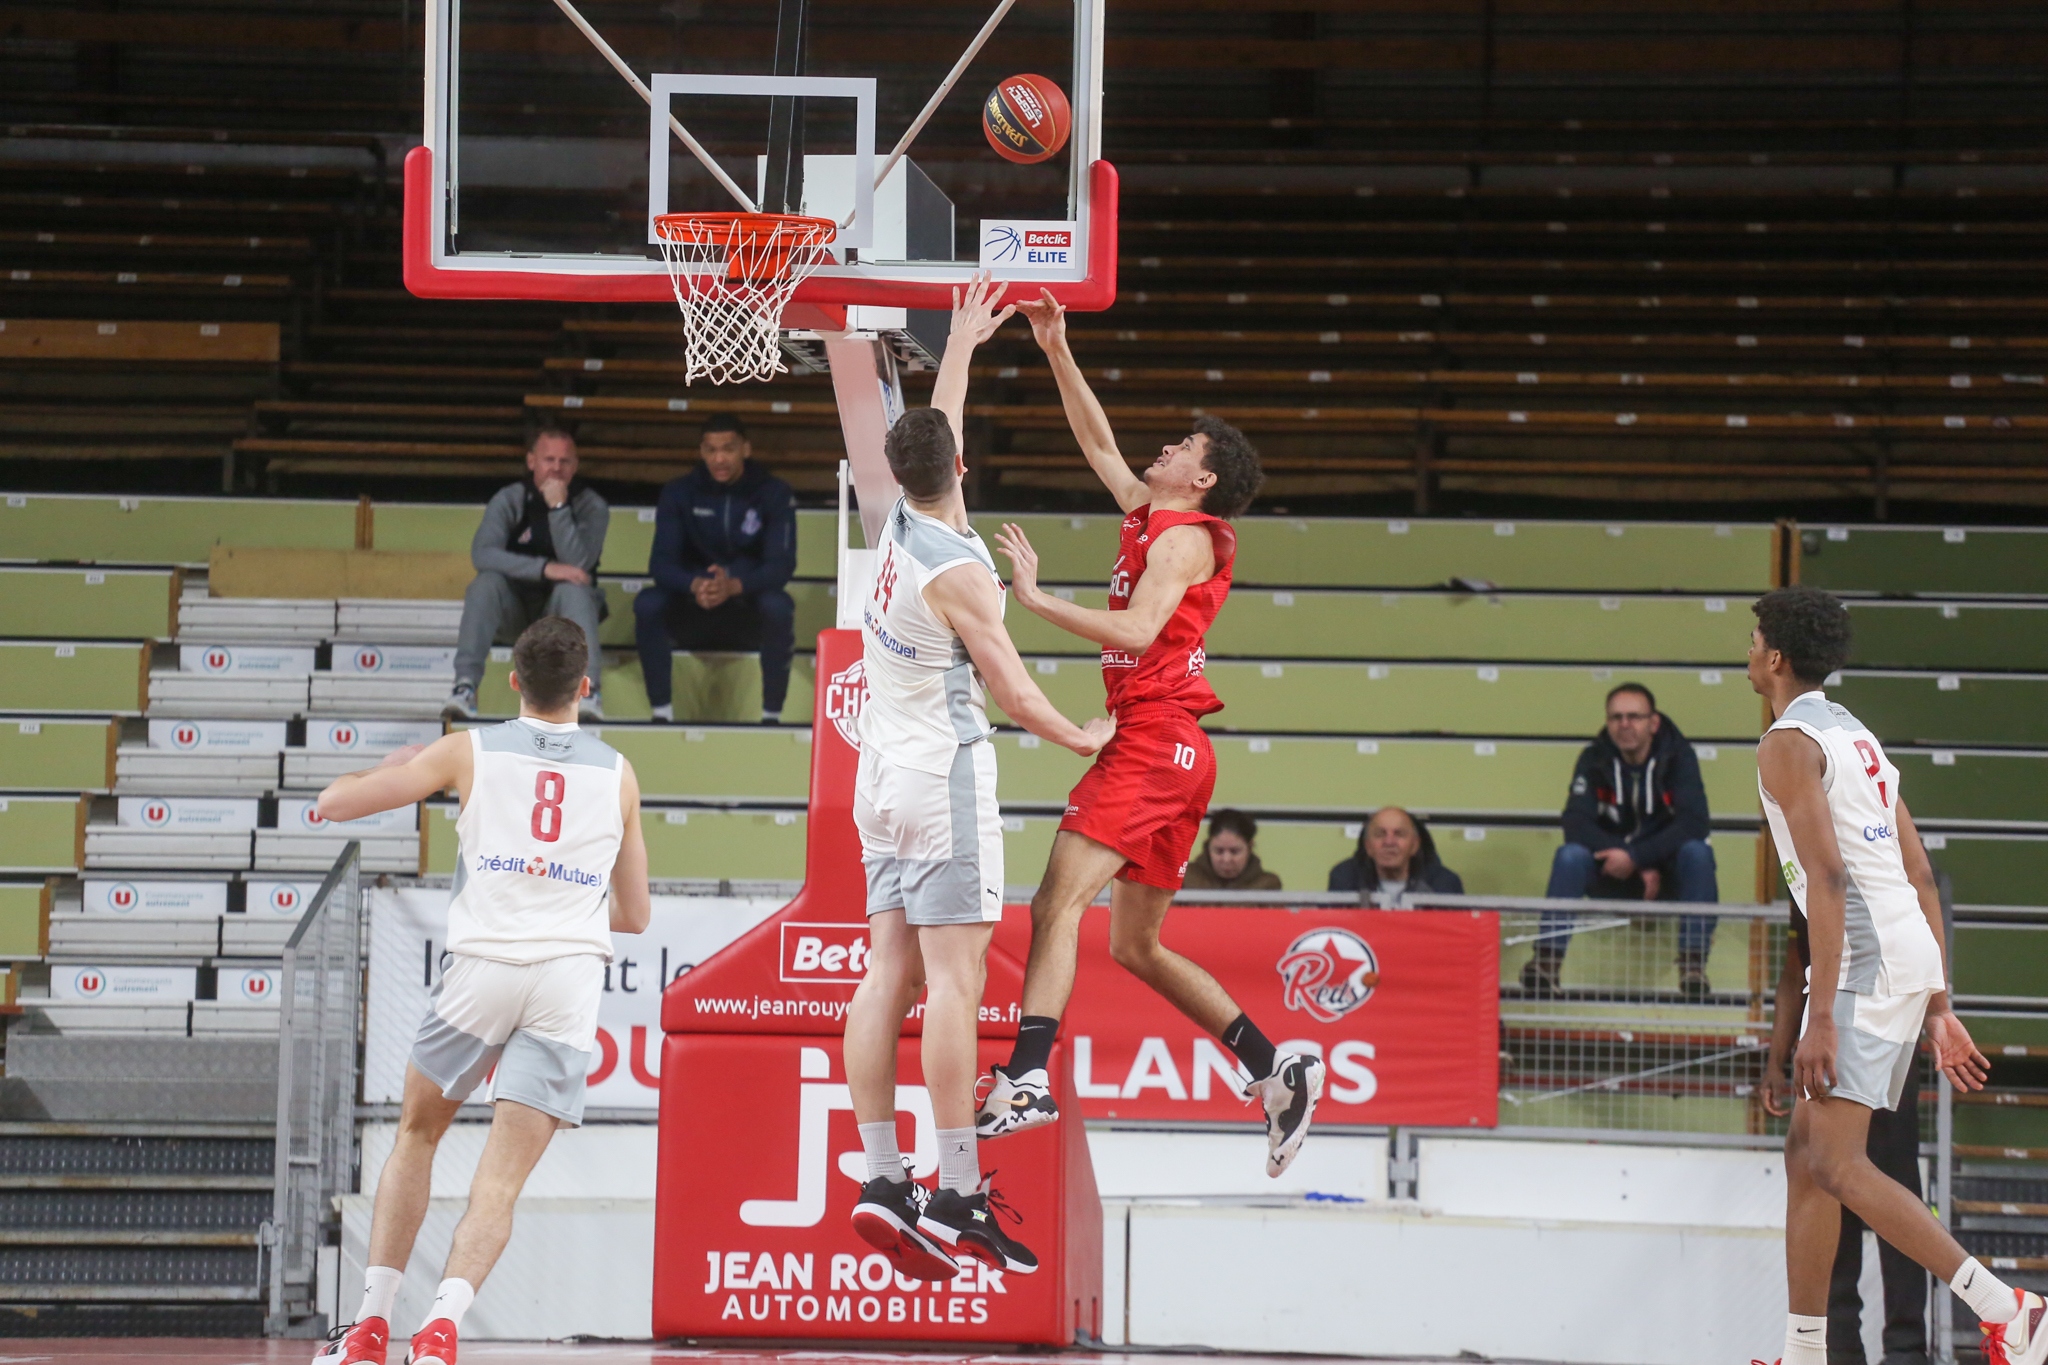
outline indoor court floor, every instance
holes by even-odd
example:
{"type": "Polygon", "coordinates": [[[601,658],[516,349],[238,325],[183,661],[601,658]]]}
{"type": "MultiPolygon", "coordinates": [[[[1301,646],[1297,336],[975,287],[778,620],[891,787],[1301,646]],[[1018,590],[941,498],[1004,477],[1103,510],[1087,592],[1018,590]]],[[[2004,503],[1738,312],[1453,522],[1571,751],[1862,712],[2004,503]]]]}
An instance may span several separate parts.
{"type": "MultiPolygon", "coordinates": [[[[461,1365],[657,1365],[661,1362],[701,1362],[711,1365],[993,1365],[1014,1365],[1021,1357],[1039,1365],[1234,1365],[1238,1362],[1304,1360],[1301,1356],[1271,1357],[1213,1352],[1069,1352],[863,1351],[820,1348],[754,1349],[667,1347],[651,1343],[480,1342],[461,1345],[461,1365]]],[[[157,1338],[153,1339],[14,1339],[0,1341],[0,1365],[208,1365],[306,1365],[319,1346],[315,1342],[294,1340],[157,1338]]],[[[1334,1363],[1352,1358],[1380,1365],[1423,1365],[1423,1357],[1317,1357],[1334,1363]]]]}

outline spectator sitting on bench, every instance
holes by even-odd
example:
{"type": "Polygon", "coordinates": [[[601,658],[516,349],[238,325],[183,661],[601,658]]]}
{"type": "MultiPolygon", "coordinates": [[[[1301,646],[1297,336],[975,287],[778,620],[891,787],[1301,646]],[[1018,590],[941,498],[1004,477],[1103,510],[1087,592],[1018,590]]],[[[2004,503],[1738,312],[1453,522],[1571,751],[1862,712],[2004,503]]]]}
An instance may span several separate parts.
{"type": "Polygon", "coordinates": [[[1465,894],[1461,877],[1441,863],[1432,834],[1424,821],[1402,808],[1389,805],[1374,813],[1361,830],[1355,855],[1331,867],[1327,889],[1333,892],[1358,892],[1361,903],[1391,906],[1400,895],[1411,893],[1465,894]]]}
{"type": "Polygon", "coordinates": [[[608,528],[609,507],[595,491],[577,484],[578,454],[573,436],[558,430],[543,430],[534,437],[526,456],[528,479],[502,488],[490,499],[472,543],[471,556],[476,575],[466,590],[455,659],[455,684],[441,716],[449,722],[477,717],[477,693],[492,644],[513,641],[526,626],[547,616],[563,616],[581,627],[588,645],[591,693],[580,702],[580,719],[602,719],[599,628],[604,600],[594,578],[608,528]]]}
{"type": "MultiPolygon", "coordinates": [[[[1653,694],[1640,683],[1621,683],[1606,695],[1606,727],[1579,756],[1562,819],[1565,841],[1554,856],[1546,897],[1557,899],[1600,898],[1713,902],[1719,900],[1715,859],[1709,842],[1710,815],[1698,758],[1675,724],[1657,710],[1653,694]]],[[[1540,996],[1554,993],[1577,916],[1546,911],[1534,954],[1521,973],[1522,988],[1540,996]]],[[[1703,998],[1709,990],[1705,967],[1717,919],[1709,914],[1682,916],[1678,934],[1679,986],[1688,998],[1703,998]]]]}
{"type": "Polygon", "coordinates": [[[1256,821],[1246,813],[1233,809],[1222,809],[1211,814],[1208,837],[1199,856],[1188,863],[1183,884],[1189,890],[1276,891],[1283,889],[1280,876],[1264,869],[1254,849],[1257,827],[1256,821]]]}
{"type": "Polygon", "coordinates": [[[759,652],[762,681],[762,724],[777,723],[786,700],[794,642],[794,602],[785,587],[795,569],[795,498],[789,486],[753,460],[745,425],[735,416],[713,416],[700,431],[700,467],[662,487],[648,571],[654,583],[635,597],[636,636],[647,695],[656,721],[674,721],[671,671],[673,650],[759,652]]]}

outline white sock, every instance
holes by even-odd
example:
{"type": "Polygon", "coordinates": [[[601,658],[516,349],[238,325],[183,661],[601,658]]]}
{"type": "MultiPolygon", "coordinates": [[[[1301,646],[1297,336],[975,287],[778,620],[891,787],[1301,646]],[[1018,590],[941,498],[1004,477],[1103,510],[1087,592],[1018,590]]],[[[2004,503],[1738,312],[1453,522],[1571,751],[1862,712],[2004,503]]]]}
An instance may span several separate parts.
{"type": "Polygon", "coordinates": [[[1826,1331],[1827,1323],[1825,1316],[1806,1316],[1788,1313],[1785,1344],[1780,1365],[1827,1365],[1826,1331]]]}
{"type": "Polygon", "coordinates": [[[403,1269],[381,1266],[370,1266],[365,1270],[364,1297],[354,1321],[361,1322],[374,1317],[389,1321],[403,1277],[403,1269]]]}
{"type": "Polygon", "coordinates": [[[673,722],[674,718],[673,704],[664,704],[652,707],[651,712],[652,719],[664,722],[673,722]]]}
{"type": "Polygon", "coordinates": [[[447,1278],[441,1282],[435,1299],[427,1315],[426,1321],[430,1322],[446,1317],[459,1331],[463,1316],[474,1301],[476,1290],[468,1281],[458,1278],[447,1278]]]}
{"type": "Polygon", "coordinates": [[[981,1182],[976,1131],[970,1127],[937,1130],[940,1163],[939,1170],[939,1185],[963,1195],[971,1195],[978,1190],[981,1182]]]}
{"type": "Polygon", "coordinates": [[[761,718],[763,723],[768,724],[772,724],[779,723],[780,717],[779,713],[764,710],[761,718]]]}
{"type": "Polygon", "coordinates": [[[1966,1257],[1949,1286],[1982,1322],[2001,1324],[2012,1321],[2018,1314],[2018,1302],[2014,1292],[1973,1257],[1966,1257]]]}
{"type": "Polygon", "coordinates": [[[857,1125],[866,1160],[869,1180],[882,1179],[900,1181],[905,1178],[900,1150],[897,1124],[893,1117],[887,1121],[857,1125]]]}

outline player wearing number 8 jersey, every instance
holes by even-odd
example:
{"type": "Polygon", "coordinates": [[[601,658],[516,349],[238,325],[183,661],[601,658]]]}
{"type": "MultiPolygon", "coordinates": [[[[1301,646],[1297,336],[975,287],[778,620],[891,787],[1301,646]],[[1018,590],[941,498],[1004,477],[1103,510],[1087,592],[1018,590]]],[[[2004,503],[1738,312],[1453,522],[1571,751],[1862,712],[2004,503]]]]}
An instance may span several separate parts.
{"type": "Polygon", "coordinates": [[[1107,700],[1118,731],[1072,793],[1033,904],[1033,937],[1023,994],[1024,1017],[1010,1062],[996,1065],[976,1125],[989,1138],[1051,1121],[1057,1115],[1046,1066],[1074,980],[1079,924],[1086,907],[1109,884],[1111,956],[1229,1047],[1248,1073],[1248,1090],[1263,1102],[1268,1126],[1268,1175],[1281,1175],[1298,1153],[1324,1086],[1319,1058],[1278,1052],[1208,971],[1160,944],[1159,931],[1186,867],[1215,782],[1215,753],[1198,719],[1223,708],[1204,676],[1204,635],[1229,595],[1237,540],[1228,522],[1248,506],[1263,480],[1257,453],[1239,430],[1211,416],[1198,420],[1192,435],[1163,449],[1141,478],[1133,474],[1067,345],[1062,307],[1045,291],[1038,303],[1020,305],[1051,364],[1073,432],[1091,466],[1125,512],[1106,611],[1088,610],[1038,587],[1036,554],[1019,526],[1006,526],[996,541],[1014,565],[1012,590],[1021,606],[1100,647],[1107,700]]]}
{"type": "Polygon", "coordinates": [[[398,1138],[379,1178],[361,1308],[353,1324],[337,1329],[315,1365],[385,1365],[393,1303],[427,1205],[435,1147],[459,1107],[490,1076],[495,1113],[465,1214],[455,1229],[441,1287],[406,1357],[455,1363],[461,1318],[509,1238],[514,1201],[557,1128],[579,1125],[613,932],[643,932],[651,913],[636,777],[623,756],[577,725],[578,701],[589,693],[585,636],[574,622],[550,616],[528,628],[514,645],[512,685],[522,698],[520,718],[396,751],[375,769],[342,777],[321,794],[318,810],[328,819],[347,820],[411,804],[452,786],[459,796],[457,857],[442,973],[408,1062],[398,1138]]]}
{"type": "Polygon", "coordinates": [[[2048,1307],[2039,1295],[2006,1287],[1952,1238],[1917,1195],[1881,1172],[1866,1154],[1870,1114],[1895,1107],[1924,1032],[1934,1064],[1961,1090],[1981,1089],[1989,1066],[1950,1007],[1941,934],[1942,916],[1933,870],[1899,788],[1899,776],[1874,734],[1823,692],[1823,682],[1849,658],[1850,616],[1839,600],[1813,587],[1778,588],[1757,601],[1748,665],[1751,686],[1768,701],[1774,719],[1758,747],[1759,790],[1787,884],[1808,920],[1808,1001],[1793,1067],[1795,1105],[1786,1144],[1788,1316],[1782,1365],[1825,1365],[1830,1358],[1826,1312],[1844,1205],[1883,1240],[1943,1278],[1983,1324],[1987,1365],[2041,1365],[2048,1360],[2048,1307]]]}

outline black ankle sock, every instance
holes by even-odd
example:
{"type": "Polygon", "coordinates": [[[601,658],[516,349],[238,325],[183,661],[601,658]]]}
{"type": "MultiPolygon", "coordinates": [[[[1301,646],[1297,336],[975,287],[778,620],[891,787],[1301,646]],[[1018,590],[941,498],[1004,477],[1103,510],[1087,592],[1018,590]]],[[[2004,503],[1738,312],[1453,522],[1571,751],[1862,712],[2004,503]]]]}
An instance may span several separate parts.
{"type": "Polygon", "coordinates": [[[1045,1068],[1048,1064],[1051,1050],[1057,1038],[1060,1022],[1058,1018],[1042,1016],[1025,1016],[1019,1023],[1017,1039],[1005,1071],[1013,1077],[1028,1071],[1045,1068]]]}
{"type": "Polygon", "coordinates": [[[1221,1039],[1255,1080],[1263,1079],[1272,1074],[1276,1056],[1276,1049],[1244,1012],[1239,1014],[1223,1031],[1221,1039]]]}

